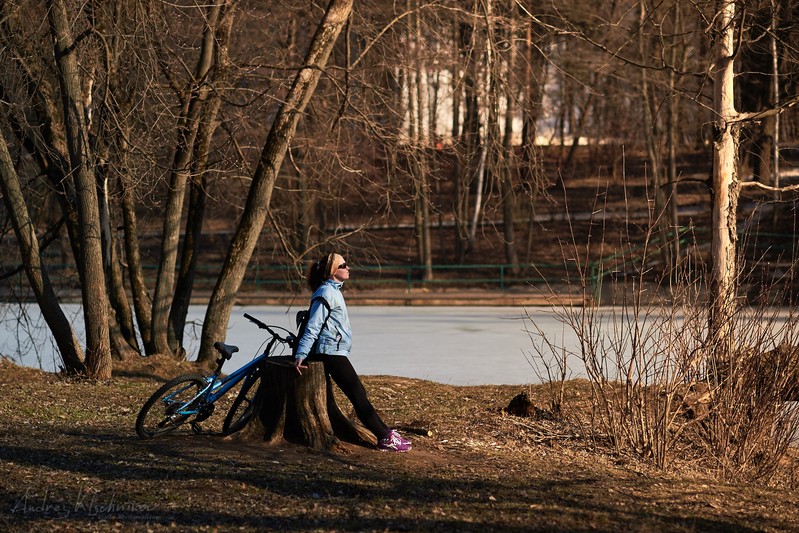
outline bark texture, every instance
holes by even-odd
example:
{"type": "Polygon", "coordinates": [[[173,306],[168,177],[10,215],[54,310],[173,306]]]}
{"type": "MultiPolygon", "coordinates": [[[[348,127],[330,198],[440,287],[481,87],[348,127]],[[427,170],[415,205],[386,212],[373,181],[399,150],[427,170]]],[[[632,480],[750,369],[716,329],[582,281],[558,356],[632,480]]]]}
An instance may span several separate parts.
{"type": "Polygon", "coordinates": [[[732,320],[735,311],[736,291],[736,219],[739,190],[737,171],[737,127],[734,120],[738,119],[734,99],[735,3],[731,0],[724,0],[718,18],[719,36],[716,61],[714,69],[716,126],[714,145],[712,200],[712,257],[710,303],[711,307],[710,322],[711,345],[716,352],[715,363],[725,364],[731,355],[735,344],[732,320]]]}
{"type": "Polygon", "coordinates": [[[291,357],[274,357],[275,363],[266,365],[255,408],[257,414],[240,433],[241,438],[261,440],[271,443],[287,441],[305,445],[315,449],[332,449],[342,441],[364,444],[376,444],[376,438],[359,423],[348,419],[337,405],[331,383],[324,373],[324,364],[312,361],[300,376],[290,364],[291,357]]]}
{"type": "Polygon", "coordinates": [[[85,110],[83,105],[81,85],[81,69],[76,56],[77,45],[71,31],[65,3],[59,0],[48,0],[47,4],[50,29],[54,42],[54,52],[62,96],[65,130],[71,170],[75,185],[79,233],[78,237],[80,253],[76,256],[82,289],[82,298],[86,335],[86,367],[88,376],[97,379],[110,379],[112,370],[110,338],[108,318],[109,307],[103,265],[102,242],[96,178],[85,110]]]}

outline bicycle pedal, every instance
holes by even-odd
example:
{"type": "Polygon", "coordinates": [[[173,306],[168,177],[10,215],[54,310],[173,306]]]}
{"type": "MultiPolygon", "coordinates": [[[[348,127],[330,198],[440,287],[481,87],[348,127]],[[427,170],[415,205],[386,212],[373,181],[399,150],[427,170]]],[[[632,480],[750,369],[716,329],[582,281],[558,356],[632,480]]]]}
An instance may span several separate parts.
{"type": "Polygon", "coordinates": [[[201,426],[199,424],[195,422],[192,422],[190,423],[192,431],[196,434],[201,434],[202,430],[201,426]]]}
{"type": "Polygon", "coordinates": [[[193,423],[198,423],[203,421],[209,418],[214,412],[215,408],[215,404],[210,404],[201,408],[198,414],[195,418],[193,423]]]}

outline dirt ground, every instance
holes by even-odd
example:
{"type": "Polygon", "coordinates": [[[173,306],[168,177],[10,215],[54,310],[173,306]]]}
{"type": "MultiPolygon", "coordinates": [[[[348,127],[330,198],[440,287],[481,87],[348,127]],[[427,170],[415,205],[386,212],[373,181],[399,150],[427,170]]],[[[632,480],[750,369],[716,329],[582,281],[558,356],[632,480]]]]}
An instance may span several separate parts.
{"type": "MultiPolygon", "coordinates": [[[[686,464],[665,473],[628,457],[616,456],[592,446],[573,423],[518,418],[502,412],[512,397],[525,390],[542,406],[547,399],[544,387],[493,386],[459,387],[397,377],[371,376],[363,378],[373,402],[389,424],[432,430],[432,437],[407,433],[415,447],[407,454],[395,454],[347,444],[332,452],[318,452],[294,444],[268,445],[219,436],[220,421],[215,414],[199,436],[189,432],[146,441],[135,436],[134,421],[140,406],[164,378],[181,372],[143,359],[106,383],[90,383],[0,362],[0,528],[4,531],[397,531],[799,531],[799,491],[793,488],[726,484],[686,464]]],[[[572,408],[585,404],[586,383],[570,382],[568,396],[572,408]]]]}

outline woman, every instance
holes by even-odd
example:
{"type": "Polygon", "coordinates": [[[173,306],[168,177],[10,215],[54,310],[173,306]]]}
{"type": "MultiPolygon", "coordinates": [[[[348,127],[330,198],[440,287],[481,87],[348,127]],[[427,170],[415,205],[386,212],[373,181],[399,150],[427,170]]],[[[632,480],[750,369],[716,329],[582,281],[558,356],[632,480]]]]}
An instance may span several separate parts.
{"type": "Polygon", "coordinates": [[[386,425],[376,412],[368,398],[364,387],[348,357],[351,346],[351,329],[346,306],[341,290],[344,281],[349,280],[350,270],[343,257],[335,253],[331,253],[312,264],[307,275],[307,282],[313,292],[306,329],[299,341],[294,363],[295,367],[299,373],[305,368],[304,361],[321,361],[324,365],[325,373],[330,376],[352,403],[359,419],[378,439],[378,446],[381,450],[403,452],[411,450],[411,443],[386,425]]]}

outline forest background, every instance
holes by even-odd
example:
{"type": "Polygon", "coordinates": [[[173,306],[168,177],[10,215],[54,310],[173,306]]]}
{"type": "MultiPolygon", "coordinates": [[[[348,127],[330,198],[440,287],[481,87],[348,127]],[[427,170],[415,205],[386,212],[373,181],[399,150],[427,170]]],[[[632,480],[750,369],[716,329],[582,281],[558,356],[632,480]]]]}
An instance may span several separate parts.
{"type": "MultiPolygon", "coordinates": [[[[544,3],[510,0],[272,2],[217,0],[208,2],[17,0],[0,3],[0,102],[0,172],[4,197],[2,253],[6,298],[37,301],[58,345],[66,370],[107,379],[116,360],[160,352],[181,358],[186,312],[198,285],[210,291],[199,361],[208,362],[238,293],[255,272],[296,292],[307,261],[335,249],[376,279],[393,267],[408,268],[421,284],[452,275],[465,283],[482,275],[473,265],[502,265],[521,285],[541,276],[542,265],[555,265],[541,284],[587,279],[587,269],[612,256],[599,274],[666,285],[686,277],[707,287],[714,318],[731,315],[729,304],[742,293],[757,302],[777,280],[782,304],[792,298],[796,214],[790,178],[796,155],[797,5],[787,0],[731,2],[573,1],[544,3]],[[57,304],[77,291],[85,308],[85,351],[57,304]]],[[[727,319],[709,337],[722,338],[727,319]]]]}

